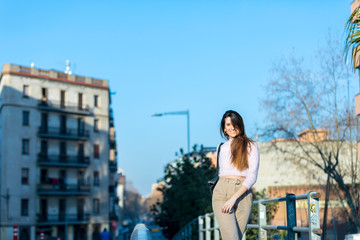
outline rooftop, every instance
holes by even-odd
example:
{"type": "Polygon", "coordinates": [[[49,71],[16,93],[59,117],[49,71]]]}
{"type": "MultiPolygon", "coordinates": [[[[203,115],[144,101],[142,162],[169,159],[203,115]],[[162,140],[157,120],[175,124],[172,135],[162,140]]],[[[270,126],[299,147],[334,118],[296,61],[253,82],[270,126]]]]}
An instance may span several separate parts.
{"type": "Polygon", "coordinates": [[[2,75],[9,74],[38,78],[70,83],[73,84],[83,85],[108,89],[108,81],[100,79],[69,74],[62,72],[54,70],[45,70],[37,68],[31,67],[27,67],[18,65],[10,64],[4,64],[1,73],[0,80],[2,75]]]}

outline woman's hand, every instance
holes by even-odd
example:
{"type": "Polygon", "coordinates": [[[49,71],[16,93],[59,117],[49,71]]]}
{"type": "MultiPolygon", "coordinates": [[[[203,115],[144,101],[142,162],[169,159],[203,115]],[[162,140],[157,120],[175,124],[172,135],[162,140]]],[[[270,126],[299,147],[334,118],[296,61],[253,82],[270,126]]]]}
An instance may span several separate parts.
{"type": "Polygon", "coordinates": [[[238,198],[235,198],[234,196],[232,197],[226,202],[225,203],[222,208],[222,212],[225,213],[230,213],[235,204],[235,203],[237,199],[238,198]]]}
{"type": "Polygon", "coordinates": [[[248,191],[248,188],[242,185],[241,185],[238,191],[226,202],[225,203],[222,208],[222,212],[225,213],[230,213],[235,204],[237,200],[241,196],[247,191],[248,191]]]}

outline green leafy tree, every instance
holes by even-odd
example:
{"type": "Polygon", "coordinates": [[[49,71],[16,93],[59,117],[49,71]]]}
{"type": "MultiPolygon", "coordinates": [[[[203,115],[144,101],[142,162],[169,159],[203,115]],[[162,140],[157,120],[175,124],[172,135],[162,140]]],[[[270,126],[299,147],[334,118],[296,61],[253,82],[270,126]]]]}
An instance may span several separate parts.
{"type": "Polygon", "coordinates": [[[351,55],[350,60],[353,64],[353,69],[358,68],[360,61],[359,63],[360,58],[356,58],[353,56],[359,56],[359,52],[360,50],[359,46],[360,42],[360,6],[355,9],[354,10],[349,18],[346,23],[345,31],[346,37],[345,48],[345,52],[346,56],[350,53],[351,55]]]}
{"type": "Polygon", "coordinates": [[[216,170],[211,165],[210,159],[203,157],[194,147],[194,151],[190,155],[184,154],[176,160],[166,166],[164,180],[166,185],[161,190],[163,194],[163,201],[153,205],[151,211],[155,218],[158,225],[162,227],[164,235],[168,238],[172,237],[183,227],[198,216],[212,211],[211,204],[211,198],[208,186],[207,181],[216,175],[216,170]]]}

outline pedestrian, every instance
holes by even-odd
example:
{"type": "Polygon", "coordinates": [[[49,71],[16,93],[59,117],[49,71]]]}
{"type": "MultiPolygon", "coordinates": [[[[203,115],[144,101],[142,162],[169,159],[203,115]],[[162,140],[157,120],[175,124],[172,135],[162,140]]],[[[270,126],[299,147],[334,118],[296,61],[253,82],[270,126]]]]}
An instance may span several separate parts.
{"type": "Polygon", "coordinates": [[[103,231],[100,235],[100,240],[110,240],[110,235],[106,228],[105,227],[103,231]]]}
{"type": "Polygon", "coordinates": [[[257,179],[259,164],[259,153],[257,145],[253,140],[246,136],[245,129],[242,117],[236,111],[228,110],[222,117],[220,129],[221,135],[228,140],[216,148],[219,152],[219,166],[217,166],[219,170],[219,179],[213,191],[212,202],[213,209],[220,228],[221,236],[223,240],[241,240],[244,233],[252,211],[252,195],[251,188],[255,183],[257,179]]]}

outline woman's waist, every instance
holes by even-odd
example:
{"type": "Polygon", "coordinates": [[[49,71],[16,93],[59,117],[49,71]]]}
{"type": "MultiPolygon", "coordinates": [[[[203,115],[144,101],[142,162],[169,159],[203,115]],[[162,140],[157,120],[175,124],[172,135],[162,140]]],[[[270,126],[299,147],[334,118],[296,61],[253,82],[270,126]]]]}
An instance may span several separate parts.
{"type": "Polygon", "coordinates": [[[245,181],[246,177],[244,176],[228,175],[224,175],[226,176],[220,176],[220,178],[218,179],[222,180],[226,180],[228,182],[240,182],[238,181],[242,182],[245,181]]]}

